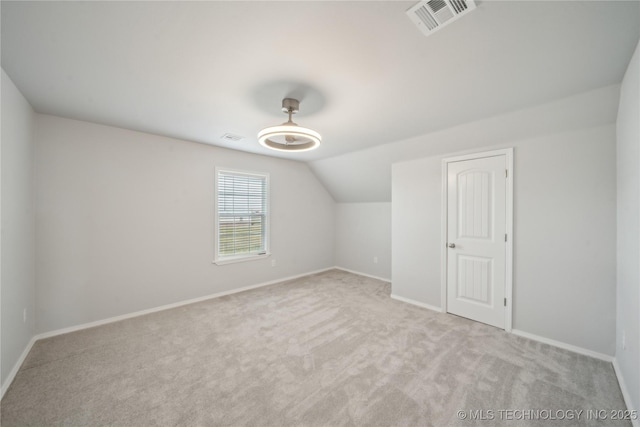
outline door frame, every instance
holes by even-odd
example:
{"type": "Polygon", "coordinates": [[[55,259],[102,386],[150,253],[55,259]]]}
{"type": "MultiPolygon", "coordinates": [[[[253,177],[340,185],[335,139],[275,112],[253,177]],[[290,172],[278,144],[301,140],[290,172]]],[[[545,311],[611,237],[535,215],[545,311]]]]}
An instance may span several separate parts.
{"type": "Polygon", "coordinates": [[[513,177],[513,148],[501,149],[467,154],[443,158],[442,164],[441,222],[441,302],[442,312],[447,312],[447,274],[448,260],[447,241],[448,219],[448,164],[454,162],[492,157],[504,155],[506,159],[507,176],[506,181],[506,231],[507,235],[505,263],[505,296],[506,300],[505,319],[505,332],[512,332],[512,322],[513,306],[512,302],[513,288],[513,177]]]}

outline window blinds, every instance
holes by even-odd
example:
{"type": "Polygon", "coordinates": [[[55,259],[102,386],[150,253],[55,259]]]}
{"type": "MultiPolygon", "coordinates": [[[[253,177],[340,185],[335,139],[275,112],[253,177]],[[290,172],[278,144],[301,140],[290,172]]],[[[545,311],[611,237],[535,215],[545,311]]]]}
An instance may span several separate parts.
{"type": "Polygon", "coordinates": [[[218,258],[241,255],[256,255],[266,253],[267,237],[267,176],[223,171],[218,171],[217,194],[218,258]]]}

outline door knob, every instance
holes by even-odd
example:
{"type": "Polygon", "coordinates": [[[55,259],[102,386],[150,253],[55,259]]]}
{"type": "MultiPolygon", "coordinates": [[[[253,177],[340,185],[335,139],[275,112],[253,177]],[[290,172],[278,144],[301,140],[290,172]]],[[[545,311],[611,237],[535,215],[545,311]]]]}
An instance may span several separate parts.
{"type": "Polygon", "coordinates": [[[451,248],[455,248],[457,246],[453,243],[451,243],[447,245],[449,246],[447,247],[451,248]]]}

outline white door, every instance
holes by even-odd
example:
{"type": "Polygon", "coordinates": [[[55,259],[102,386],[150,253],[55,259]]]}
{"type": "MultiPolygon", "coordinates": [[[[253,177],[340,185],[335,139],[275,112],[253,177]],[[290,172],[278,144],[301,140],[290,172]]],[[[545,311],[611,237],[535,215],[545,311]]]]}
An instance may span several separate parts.
{"type": "Polygon", "coordinates": [[[505,154],[496,156],[447,163],[447,312],[505,329],[506,244],[506,180],[507,160],[505,154]]]}

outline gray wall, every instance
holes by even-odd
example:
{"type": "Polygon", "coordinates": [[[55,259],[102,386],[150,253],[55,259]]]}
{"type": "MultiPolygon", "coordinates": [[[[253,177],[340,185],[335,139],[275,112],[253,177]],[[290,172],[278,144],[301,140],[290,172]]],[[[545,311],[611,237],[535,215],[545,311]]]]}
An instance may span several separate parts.
{"type": "Polygon", "coordinates": [[[1,265],[1,381],[4,389],[8,375],[14,367],[34,334],[35,278],[34,274],[35,252],[34,182],[34,146],[32,136],[33,120],[34,114],[30,106],[2,69],[1,84],[2,99],[1,136],[1,246],[2,250],[1,265]],[[23,322],[23,312],[26,308],[27,320],[23,322]]]}
{"type": "Polygon", "coordinates": [[[435,307],[441,307],[440,268],[441,249],[440,245],[441,223],[441,157],[430,157],[415,161],[393,164],[392,172],[392,294],[435,307]]]}
{"type": "MultiPolygon", "coordinates": [[[[516,141],[490,148],[515,147],[514,182],[514,329],[613,356],[615,348],[615,283],[616,217],[615,126],[608,125],[516,141]]],[[[393,294],[437,307],[441,306],[440,293],[441,160],[453,152],[427,158],[393,165],[392,286],[393,294]]],[[[473,147],[473,135],[466,142],[473,147]]]]}
{"type": "Polygon", "coordinates": [[[336,208],[335,254],[336,266],[388,280],[391,278],[391,203],[337,203],[336,208]]]}
{"type": "Polygon", "coordinates": [[[45,332],[313,271],[334,266],[334,201],[304,163],[251,154],[105,126],[39,114],[36,120],[37,256],[37,332],[45,332]],[[271,258],[219,266],[213,264],[214,231],[213,208],[215,166],[270,173],[271,195],[271,258]]]}
{"type": "Polygon", "coordinates": [[[639,122],[640,114],[639,98],[640,94],[640,47],[637,47],[625,75],[621,88],[620,103],[617,124],[617,197],[618,201],[617,234],[617,318],[616,357],[634,409],[640,410],[640,126],[639,122]],[[622,345],[622,333],[626,335],[626,350],[622,345]]]}

